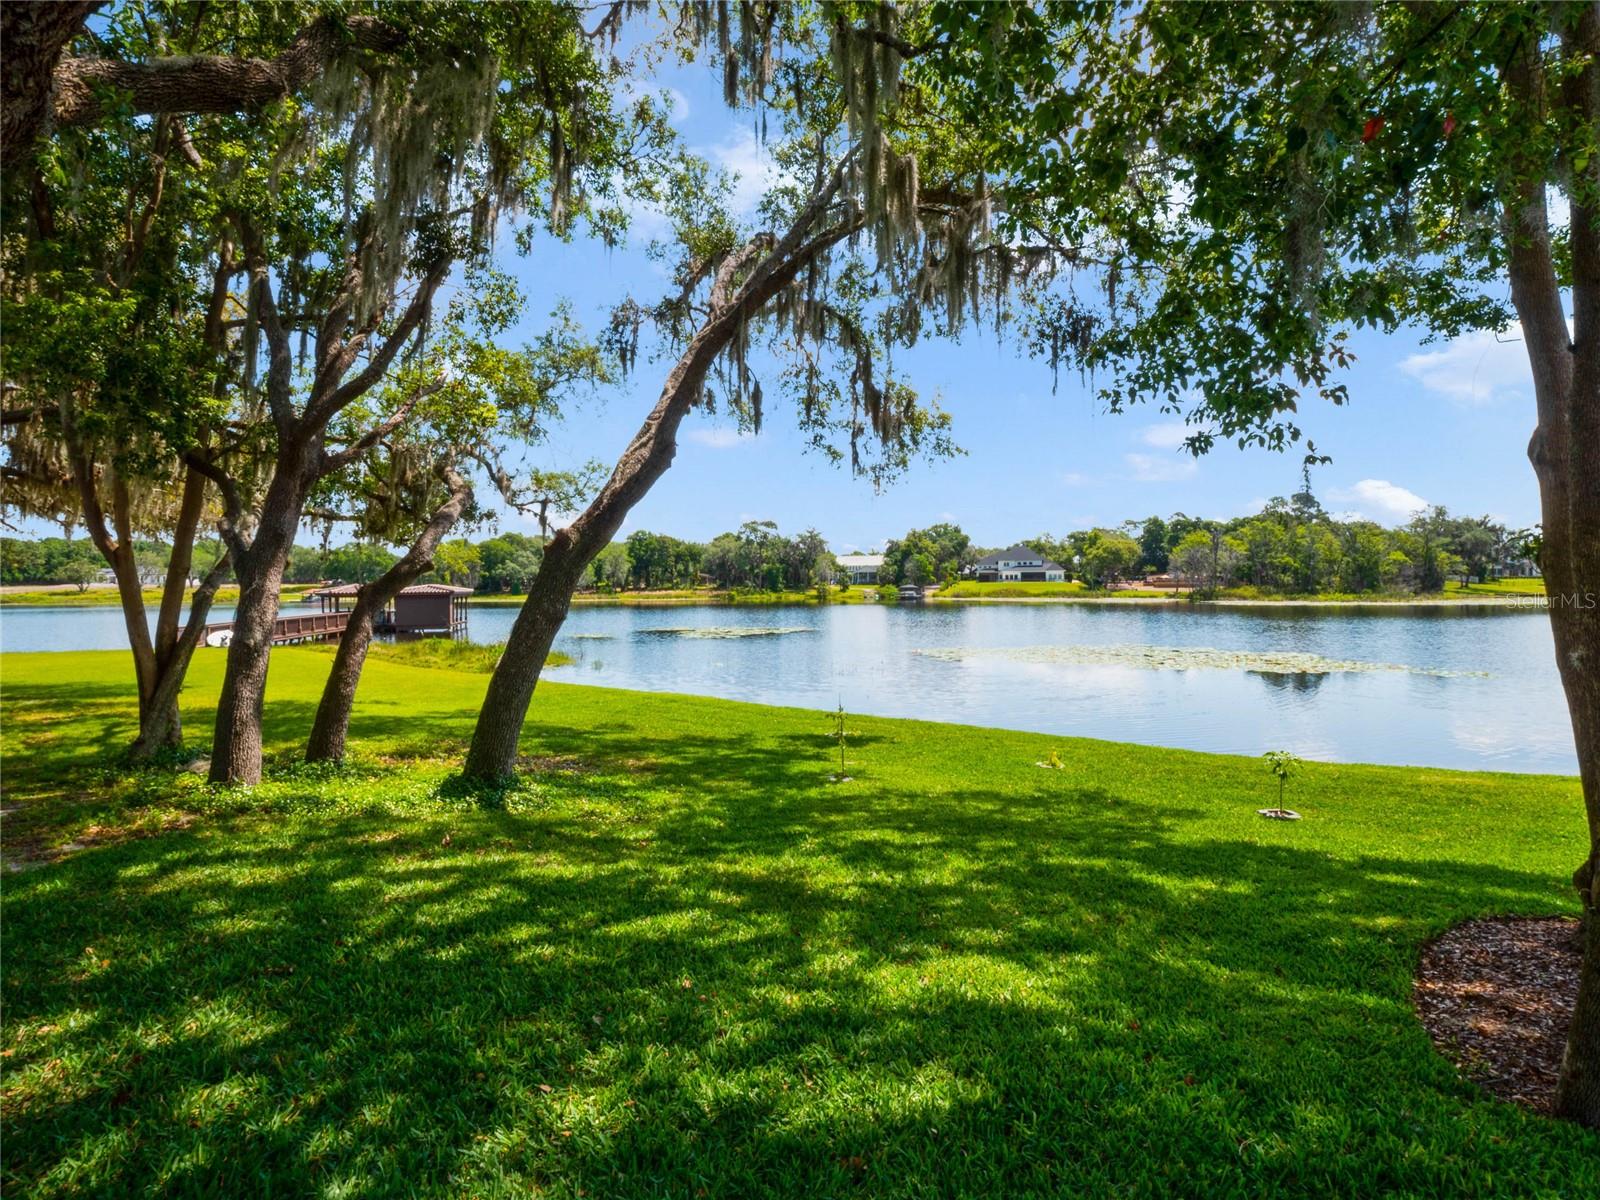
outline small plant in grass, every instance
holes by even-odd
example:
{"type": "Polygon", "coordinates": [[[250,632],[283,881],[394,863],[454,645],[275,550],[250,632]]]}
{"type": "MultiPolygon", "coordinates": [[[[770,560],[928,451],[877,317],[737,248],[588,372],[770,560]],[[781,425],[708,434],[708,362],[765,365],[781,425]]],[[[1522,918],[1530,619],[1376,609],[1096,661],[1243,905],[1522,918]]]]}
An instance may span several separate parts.
{"type": "Polygon", "coordinates": [[[1263,756],[1267,763],[1269,771],[1277,778],[1279,789],[1279,801],[1277,807],[1257,810],[1259,814],[1270,819],[1291,820],[1300,820],[1300,814],[1284,807],[1285,790],[1287,782],[1292,775],[1297,774],[1301,766],[1301,760],[1291,752],[1284,750],[1267,751],[1263,756]]]}
{"type": "Polygon", "coordinates": [[[846,745],[847,741],[846,718],[846,713],[843,707],[841,698],[835,714],[833,731],[831,735],[838,745],[840,765],[838,773],[829,777],[831,782],[848,782],[852,778],[846,772],[846,745]]]}

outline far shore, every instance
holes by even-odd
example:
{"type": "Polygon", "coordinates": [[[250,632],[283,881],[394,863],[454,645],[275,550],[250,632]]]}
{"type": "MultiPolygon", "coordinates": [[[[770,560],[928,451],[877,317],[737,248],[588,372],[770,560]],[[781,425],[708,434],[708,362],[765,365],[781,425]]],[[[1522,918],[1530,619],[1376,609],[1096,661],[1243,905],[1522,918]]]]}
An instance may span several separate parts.
{"type": "Polygon", "coordinates": [[[1418,609],[1457,609],[1465,607],[1481,607],[1544,611],[1547,606],[1543,595],[1505,596],[1420,597],[1308,598],[1303,597],[1195,600],[1191,602],[1186,594],[1162,597],[1099,595],[1020,597],[945,597],[936,594],[927,598],[928,602],[959,604],[1032,604],[1145,605],[1170,606],[1179,604],[1199,607],[1280,608],[1375,608],[1387,610],[1418,609]]]}
{"type": "MultiPolygon", "coordinates": [[[[928,593],[925,603],[964,604],[1157,606],[1190,605],[1207,608],[1374,609],[1388,611],[1437,611],[1473,608],[1546,612],[1548,606],[1543,592],[1525,591],[1493,595],[1452,592],[1423,596],[1349,595],[1274,597],[1224,597],[1192,601],[1186,591],[1157,595],[1131,589],[1123,592],[1069,592],[1028,595],[988,595],[928,593]]],[[[875,587],[857,585],[821,601],[814,592],[731,592],[723,590],[579,593],[572,600],[573,607],[768,607],[899,603],[892,594],[882,595],[875,587]]],[[[8,585],[0,589],[0,608],[45,607],[80,608],[118,606],[115,586],[97,585],[83,592],[72,585],[8,585]]],[[[474,594],[469,601],[474,608],[521,607],[526,596],[515,594],[474,594]]],[[[286,585],[280,598],[283,604],[298,604],[315,585],[286,585]]],[[[214,600],[224,606],[237,601],[237,586],[225,584],[214,600]]],[[[152,606],[160,603],[161,589],[146,588],[144,601],[152,606]]]]}

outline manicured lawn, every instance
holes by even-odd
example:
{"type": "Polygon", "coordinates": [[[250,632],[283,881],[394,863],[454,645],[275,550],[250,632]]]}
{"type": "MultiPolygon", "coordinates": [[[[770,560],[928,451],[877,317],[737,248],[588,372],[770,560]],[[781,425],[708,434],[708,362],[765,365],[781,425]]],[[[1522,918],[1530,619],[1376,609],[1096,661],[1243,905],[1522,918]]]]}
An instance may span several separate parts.
{"type": "MultiPolygon", "coordinates": [[[[93,587],[86,591],[66,590],[23,591],[0,593],[0,606],[55,607],[117,607],[120,602],[117,590],[113,587],[93,587]]],[[[305,593],[316,588],[317,584],[289,584],[281,589],[281,601],[286,604],[298,602],[305,593]]],[[[235,585],[226,585],[219,588],[212,603],[219,605],[237,604],[240,589],[235,585]]],[[[163,591],[159,588],[144,588],[142,593],[145,604],[153,606],[161,602],[163,591]]],[[[193,597],[193,588],[184,593],[186,602],[193,597]]]]}
{"type": "Polygon", "coordinates": [[[1546,594],[1543,578],[1505,578],[1481,583],[1471,583],[1464,585],[1453,583],[1447,585],[1445,595],[1467,594],[1473,595],[1542,596],[1546,594]]]}
{"type": "Polygon", "coordinates": [[[1545,593],[1542,579],[1507,579],[1463,586],[1455,582],[1448,583],[1442,593],[1380,592],[1339,593],[1335,592],[1286,594],[1273,592],[1252,586],[1224,588],[1217,592],[1218,599],[1270,602],[1310,602],[1334,604],[1350,603],[1357,604],[1427,604],[1445,601],[1489,597],[1512,599],[1519,597],[1543,597],[1545,593]]]}
{"type": "MultiPolygon", "coordinates": [[[[1581,855],[1581,799],[1574,779],[1313,765],[1290,786],[1298,824],[1256,818],[1276,792],[1259,761],[931,724],[850,718],[849,783],[829,783],[837,764],[829,714],[545,683],[533,703],[527,780],[487,809],[448,782],[486,676],[377,659],[369,665],[353,733],[361,761],[338,773],[290,767],[329,662],[325,652],[276,650],[268,704],[272,779],[254,792],[212,793],[195,774],[125,774],[111,763],[133,726],[125,654],[10,655],[1,659],[7,851],[79,835],[91,848],[5,879],[4,1183],[5,1195],[652,1196],[1595,1196],[1600,1190],[1600,1138],[1487,1098],[1435,1054],[1409,1008],[1410,976],[1423,939],[1471,914],[1574,912],[1567,879],[1581,855]],[[169,821],[160,836],[113,839],[169,821]],[[1056,749],[1066,769],[1035,766],[1056,749]]],[[[186,702],[191,737],[205,738],[223,653],[200,651],[186,702]]]]}
{"type": "Polygon", "coordinates": [[[1134,588],[1111,591],[1089,589],[1080,581],[1075,580],[1060,582],[1030,581],[985,583],[972,580],[966,580],[938,589],[937,598],[966,599],[1047,597],[1097,599],[1174,597],[1175,593],[1167,589],[1150,589],[1134,588]]]}
{"type": "MultiPolygon", "coordinates": [[[[577,594],[572,601],[575,606],[610,606],[699,605],[735,606],[814,605],[822,603],[814,590],[800,591],[731,590],[707,588],[609,592],[586,592],[577,594]]],[[[877,601],[876,588],[859,587],[835,587],[826,603],[832,604],[857,604],[877,601]]],[[[523,595],[497,594],[480,594],[471,597],[471,604],[489,607],[521,607],[527,597],[523,595]]]]}

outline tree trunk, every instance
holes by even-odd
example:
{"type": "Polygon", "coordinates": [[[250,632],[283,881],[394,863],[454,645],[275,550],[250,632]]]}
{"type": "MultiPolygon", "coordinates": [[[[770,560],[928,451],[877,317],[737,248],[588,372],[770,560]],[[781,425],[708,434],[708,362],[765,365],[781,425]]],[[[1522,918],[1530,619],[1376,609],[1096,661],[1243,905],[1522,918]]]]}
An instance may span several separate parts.
{"type": "Polygon", "coordinates": [[[212,783],[259,784],[262,765],[262,713],[273,632],[278,613],[282,578],[298,524],[308,480],[314,478],[315,450],[288,450],[283,453],[264,502],[254,538],[242,553],[235,546],[235,568],[241,588],[216,717],[209,778],[212,783]]]}
{"type": "Polygon", "coordinates": [[[407,580],[380,596],[371,584],[358,595],[351,617],[340,638],[331,671],[320,700],[305,752],[306,762],[339,762],[345,757],[348,726],[357,688],[373,633],[375,619],[397,592],[411,581],[407,580]]]}
{"type": "Polygon", "coordinates": [[[341,761],[345,755],[348,726],[358,685],[373,632],[375,618],[399,593],[432,567],[432,557],[439,543],[459,517],[472,495],[470,485],[453,471],[446,469],[446,481],[452,489],[449,499],[437,510],[406,555],[378,579],[360,590],[352,616],[340,639],[335,660],[319,704],[305,755],[307,762],[341,761]]]}
{"type": "Polygon", "coordinates": [[[598,496],[568,528],[557,532],[545,548],[543,560],[509,636],[506,648],[492,675],[463,770],[464,777],[496,784],[514,775],[519,737],[543,664],[568,611],[572,594],[591,561],[608,545],[630,510],[672,463],[676,449],[676,432],[696,397],[709,366],[738,328],[728,315],[731,309],[708,320],[670,372],[658,402],[631,442],[598,496]]]}
{"type": "Polygon", "coordinates": [[[568,612],[573,592],[597,550],[585,553],[574,546],[569,530],[560,530],[545,548],[544,557],[507,641],[506,648],[491,677],[463,771],[466,778],[498,783],[514,774],[521,731],[544,663],[568,612]]]}
{"type": "Polygon", "coordinates": [[[695,337],[670,374],[657,404],[627,448],[600,494],[568,528],[557,532],[546,546],[543,559],[490,681],[462,774],[471,779],[497,783],[514,775],[520,733],[545,659],[569,609],[571,597],[591,561],[608,545],[630,510],[668,467],[676,454],[676,431],[694,400],[709,365],[733,331],[731,322],[713,320],[695,337]]]}
{"type": "MultiPolygon", "coordinates": [[[[1588,827],[1588,854],[1573,876],[1583,919],[1583,952],[1578,996],[1557,1087],[1556,1114],[1600,1129],[1600,202],[1600,163],[1588,162],[1584,187],[1572,189],[1571,232],[1573,323],[1570,335],[1551,246],[1543,163],[1531,145],[1516,159],[1505,199],[1505,221],[1512,299],[1520,318],[1533,376],[1538,420],[1528,451],[1539,482],[1544,539],[1542,558],[1556,658],[1571,717],[1588,827]]],[[[1600,5],[1591,2],[1563,35],[1568,59],[1584,64],[1563,81],[1558,101],[1568,117],[1594,128],[1600,118],[1600,5]]],[[[1531,120],[1543,121],[1553,97],[1537,44],[1532,38],[1507,67],[1506,80],[1512,100],[1531,120]]]]}
{"type": "Polygon", "coordinates": [[[0,59],[0,149],[5,169],[9,171],[30,154],[49,117],[55,85],[54,74],[66,46],[83,26],[86,17],[100,6],[100,0],[60,0],[52,3],[7,3],[0,7],[0,39],[4,44],[4,55],[0,59]]]}
{"type": "Polygon", "coordinates": [[[182,727],[178,701],[194,651],[198,647],[216,590],[227,573],[228,560],[225,554],[212,569],[196,590],[191,602],[189,616],[180,633],[164,653],[157,656],[156,676],[149,700],[142,708],[139,734],[130,753],[135,760],[149,759],[162,750],[180,746],[182,742],[182,727]]]}
{"type": "Polygon", "coordinates": [[[742,325],[795,279],[800,270],[860,226],[859,212],[815,235],[815,225],[837,193],[844,171],[834,170],[779,240],[768,234],[759,235],[722,260],[710,289],[708,315],[669,373],[657,403],[621,457],[599,495],[567,529],[559,531],[545,548],[544,558],[489,684],[462,774],[469,779],[498,783],[514,774],[520,734],[544,661],[568,610],[572,594],[588,566],[610,542],[633,507],[671,465],[676,451],[676,431],[699,395],[710,365],[741,331],[742,325]],[[741,284],[736,277],[748,268],[749,274],[741,284]]]}
{"type": "MultiPolygon", "coordinates": [[[[192,561],[193,544],[204,505],[206,480],[195,471],[186,472],[183,496],[173,534],[173,541],[152,648],[140,684],[140,731],[130,751],[134,760],[144,760],[182,744],[182,727],[177,702],[193,652],[198,643],[212,599],[227,569],[225,554],[196,591],[187,623],[180,628],[179,621],[192,561]]],[[[130,623],[130,636],[135,623],[148,638],[141,586],[134,606],[124,597],[125,616],[130,623]]],[[[135,650],[136,663],[140,660],[140,650],[135,650]]]]}

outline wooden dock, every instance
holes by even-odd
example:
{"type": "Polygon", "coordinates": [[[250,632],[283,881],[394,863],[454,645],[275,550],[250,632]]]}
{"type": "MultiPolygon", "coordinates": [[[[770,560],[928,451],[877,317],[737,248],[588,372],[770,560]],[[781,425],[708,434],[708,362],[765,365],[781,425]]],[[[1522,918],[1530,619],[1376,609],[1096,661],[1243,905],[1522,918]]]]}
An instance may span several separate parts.
{"type": "MultiPolygon", "coordinates": [[[[272,644],[288,644],[337,638],[342,634],[352,614],[350,611],[331,611],[278,617],[274,624],[271,640],[272,644]]],[[[202,642],[208,646],[226,646],[231,641],[234,621],[207,624],[202,642]]]]}

